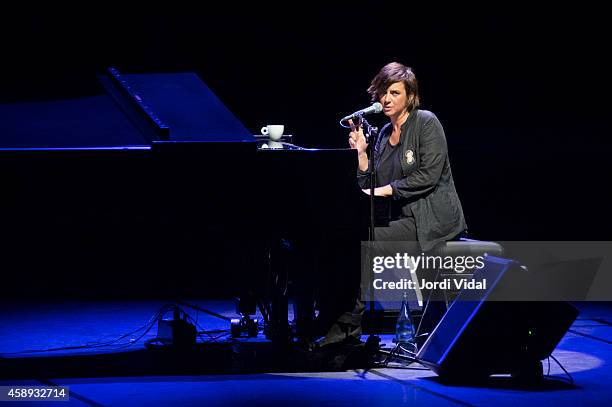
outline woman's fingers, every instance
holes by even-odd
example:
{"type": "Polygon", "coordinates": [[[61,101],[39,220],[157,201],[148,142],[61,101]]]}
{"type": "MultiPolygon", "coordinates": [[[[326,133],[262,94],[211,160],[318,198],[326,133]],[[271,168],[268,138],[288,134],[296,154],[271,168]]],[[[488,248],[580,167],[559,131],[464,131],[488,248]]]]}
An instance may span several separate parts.
{"type": "Polygon", "coordinates": [[[350,119],[347,121],[350,126],[351,130],[351,132],[358,132],[362,131],[361,125],[361,121],[356,124],[354,123],[352,119],[350,119]]]}
{"type": "Polygon", "coordinates": [[[349,146],[352,148],[358,148],[359,143],[365,142],[363,131],[360,124],[355,124],[351,118],[347,122],[349,123],[351,130],[349,137],[349,146]]]}
{"type": "Polygon", "coordinates": [[[357,129],[355,125],[354,124],[352,119],[349,119],[348,122],[350,126],[351,130],[351,132],[353,132],[357,131],[357,129]]]}

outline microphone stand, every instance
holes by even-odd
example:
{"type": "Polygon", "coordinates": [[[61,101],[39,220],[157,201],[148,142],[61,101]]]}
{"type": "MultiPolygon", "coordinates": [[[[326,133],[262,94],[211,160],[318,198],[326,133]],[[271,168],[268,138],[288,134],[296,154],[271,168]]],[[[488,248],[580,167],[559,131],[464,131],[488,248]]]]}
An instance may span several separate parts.
{"type": "MultiPolygon", "coordinates": [[[[367,120],[360,115],[359,120],[364,129],[364,133],[366,136],[366,140],[368,144],[368,163],[370,183],[369,205],[370,207],[370,225],[368,237],[369,242],[375,242],[375,197],[376,171],[375,151],[378,138],[378,128],[370,125],[367,120]]],[[[374,314],[375,308],[374,302],[370,295],[369,307],[370,313],[374,314]]],[[[372,282],[370,281],[369,287],[370,293],[372,293],[372,282]]],[[[370,245],[370,252],[372,248],[370,245]]]]}
{"type": "Polygon", "coordinates": [[[366,140],[368,143],[368,163],[370,182],[370,195],[369,199],[370,203],[370,218],[369,241],[371,242],[375,241],[375,202],[374,197],[376,178],[376,164],[374,156],[378,135],[378,128],[370,125],[368,121],[360,115],[359,120],[364,129],[364,133],[366,136],[366,140]]]}

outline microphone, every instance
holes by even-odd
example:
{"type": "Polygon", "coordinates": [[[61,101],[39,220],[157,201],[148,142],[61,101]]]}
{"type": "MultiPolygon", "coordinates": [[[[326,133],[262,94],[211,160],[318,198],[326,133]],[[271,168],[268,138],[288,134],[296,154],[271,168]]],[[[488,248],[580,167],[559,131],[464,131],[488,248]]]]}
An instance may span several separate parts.
{"type": "Polygon", "coordinates": [[[346,121],[350,119],[353,119],[359,116],[365,115],[373,113],[380,113],[383,109],[381,103],[377,102],[368,107],[355,112],[350,115],[346,116],[340,121],[341,123],[346,121]]]}

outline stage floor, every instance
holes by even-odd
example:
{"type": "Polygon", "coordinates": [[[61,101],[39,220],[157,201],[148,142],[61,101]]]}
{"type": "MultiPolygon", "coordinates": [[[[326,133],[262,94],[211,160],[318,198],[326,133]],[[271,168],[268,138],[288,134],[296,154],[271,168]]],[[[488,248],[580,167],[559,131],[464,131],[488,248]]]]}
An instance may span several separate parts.
{"type": "MultiPolygon", "coordinates": [[[[203,405],[209,406],[246,405],[331,405],[335,406],[410,405],[493,405],[500,406],[535,405],[542,406],[611,405],[612,395],[612,305],[604,303],[576,304],[581,310],[579,317],[553,354],[574,378],[573,386],[565,382],[563,371],[551,359],[550,376],[540,388],[524,389],[514,388],[508,377],[492,377],[486,385],[477,387],[451,386],[440,383],[434,373],[417,364],[365,371],[288,373],[273,368],[264,374],[267,341],[260,339],[239,340],[228,347],[226,332],[229,322],[183,306],[200,326],[199,330],[214,331],[200,338],[208,343],[205,353],[187,362],[160,356],[158,350],[145,349],[144,342],[157,336],[157,324],[150,322],[167,301],[13,302],[0,303],[0,386],[69,386],[72,405],[175,405],[180,406],[203,405]],[[246,350],[253,357],[251,362],[236,363],[235,354],[246,350]]],[[[232,301],[194,301],[188,302],[228,317],[236,317],[232,301]]],[[[58,404],[36,401],[32,405],[58,404]]],[[[383,342],[390,344],[390,336],[383,336],[383,342]]],[[[549,369],[544,360],[544,373],[549,369]]]]}

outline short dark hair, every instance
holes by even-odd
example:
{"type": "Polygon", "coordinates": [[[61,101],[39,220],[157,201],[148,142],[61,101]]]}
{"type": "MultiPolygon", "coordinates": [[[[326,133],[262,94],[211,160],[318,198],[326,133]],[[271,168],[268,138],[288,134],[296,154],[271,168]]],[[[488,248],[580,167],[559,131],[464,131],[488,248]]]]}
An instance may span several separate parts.
{"type": "Polygon", "coordinates": [[[391,62],[383,67],[378,74],[374,77],[368,90],[373,102],[379,101],[381,95],[385,93],[391,84],[398,82],[403,82],[407,93],[407,97],[413,96],[408,105],[408,111],[410,112],[420,106],[418,87],[418,83],[416,77],[411,68],[397,62],[391,62]]]}

